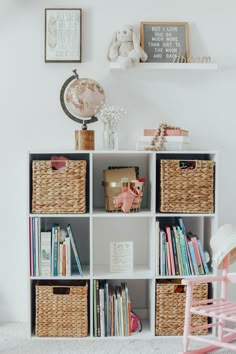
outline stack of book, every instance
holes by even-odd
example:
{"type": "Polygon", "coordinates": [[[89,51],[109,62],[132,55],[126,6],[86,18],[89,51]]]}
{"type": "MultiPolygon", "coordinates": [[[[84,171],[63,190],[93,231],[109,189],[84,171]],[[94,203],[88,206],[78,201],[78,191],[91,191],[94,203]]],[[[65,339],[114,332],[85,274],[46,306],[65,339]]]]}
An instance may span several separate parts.
{"type": "Polygon", "coordinates": [[[168,276],[185,275],[183,276],[198,275],[205,275],[209,274],[209,270],[205,253],[203,250],[202,243],[198,237],[190,232],[186,233],[184,224],[181,218],[179,218],[178,225],[171,226],[167,225],[159,229],[159,225],[157,225],[159,231],[157,235],[157,254],[156,263],[157,267],[156,271],[157,275],[168,276]]]}
{"type": "Polygon", "coordinates": [[[93,285],[93,297],[94,301],[93,305],[94,317],[94,337],[115,336],[127,336],[131,335],[131,304],[129,296],[128,291],[127,283],[123,282],[120,286],[114,286],[106,280],[102,281],[94,280],[93,285]]]}
{"type": "MultiPolygon", "coordinates": [[[[189,132],[180,128],[168,128],[165,132],[164,141],[161,150],[171,151],[180,150],[190,150],[191,146],[190,141],[188,134],[189,132]]],[[[150,144],[152,140],[155,133],[155,129],[144,129],[144,135],[139,137],[136,143],[136,150],[144,150],[146,146],[150,146],[150,144]]]]}
{"type": "Polygon", "coordinates": [[[52,276],[71,276],[71,248],[72,248],[75,258],[79,274],[81,277],[83,274],[80,259],[76,247],[72,231],[71,226],[67,224],[67,232],[63,231],[59,225],[53,225],[52,229],[48,231],[41,231],[41,220],[37,217],[31,217],[29,226],[30,246],[30,275],[38,277],[39,276],[45,277],[52,276]]]}

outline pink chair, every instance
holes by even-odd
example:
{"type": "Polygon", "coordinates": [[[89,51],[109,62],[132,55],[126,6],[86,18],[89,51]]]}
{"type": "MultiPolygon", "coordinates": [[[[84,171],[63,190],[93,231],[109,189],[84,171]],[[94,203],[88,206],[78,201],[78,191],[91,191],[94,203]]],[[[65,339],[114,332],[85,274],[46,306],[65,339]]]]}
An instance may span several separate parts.
{"type": "Polygon", "coordinates": [[[186,293],[185,321],[184,326],[184,334],[183,339],[184,349],[183,353],[206,353],[221,348],[225,348],[230,350],[236,352],[236,343],[230,343],[236,339],[236,328],[233,329],[233,326],[236,322],[236,295],[234,302],[227,300],[227,289],[229,283],[236,283],[236,273],[228,273],[228,267],[236,258],[236,226],[227,224],[220,227],[210,241],[213,255],[213,263],[218,270],[222,272],[220,276],[207,276],[195,277],[191,279],[183,279],[181,283],[187,286],[186,293]],[[194,301],[192,295],[194,285],[202,283],[211,283],[215,282],[221,285],[216,287],[220,289],[220,298],[215,293],[213,299],[198,301],[194,301]],[[191,328],[191,314],[210,317],[213,320],[207,325],[191,328]],[[212,335],[201,336],[191,334],[198,329],[203,329],[212,327],[213,331],[212,335]],[[190,339],[204,344],[205,346],[193,349],[189,349],[190,339]]]}

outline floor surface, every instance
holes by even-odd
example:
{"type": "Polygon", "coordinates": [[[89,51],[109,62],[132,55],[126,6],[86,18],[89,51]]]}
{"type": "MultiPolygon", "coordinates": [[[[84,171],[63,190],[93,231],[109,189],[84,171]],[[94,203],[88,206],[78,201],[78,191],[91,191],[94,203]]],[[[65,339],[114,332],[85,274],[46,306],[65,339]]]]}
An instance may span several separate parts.
{"type": "MultiPolygon", "coordinates": [[[[28,327],[26,324],[14,323],[0,323],[0,353],[9,354],[81,354],[119,354],[143,354],[156,353],[169,354],[167,353],[176,354],[180,353],[183,349],[182,344],[182,337],[166,337],[143,340],[143,339],[126,338],[116,339],[112,338],[100,339],[90,339],[86,338],[80,339],[58,339],[52,338],[48,339],[36,338],[30,339],[28,331],[28,327]]],[[[224,350],[219,350],[214,352],[228,354],[232,352],[224,350]]]]}

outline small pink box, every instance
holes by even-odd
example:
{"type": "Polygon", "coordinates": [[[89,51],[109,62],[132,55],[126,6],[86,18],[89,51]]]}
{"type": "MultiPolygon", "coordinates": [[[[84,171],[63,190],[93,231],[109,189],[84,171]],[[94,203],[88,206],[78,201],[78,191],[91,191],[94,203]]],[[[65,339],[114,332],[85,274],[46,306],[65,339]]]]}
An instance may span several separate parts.
{"type": "MultiPolygon", "coordinates": [[[[188,136],[188,132],[189,131],[178,128],[167,128],[165,132],[165,136],[188,136]]],[[[144,129],[144,136],[154,136],[156,129],[144,129]]]]}

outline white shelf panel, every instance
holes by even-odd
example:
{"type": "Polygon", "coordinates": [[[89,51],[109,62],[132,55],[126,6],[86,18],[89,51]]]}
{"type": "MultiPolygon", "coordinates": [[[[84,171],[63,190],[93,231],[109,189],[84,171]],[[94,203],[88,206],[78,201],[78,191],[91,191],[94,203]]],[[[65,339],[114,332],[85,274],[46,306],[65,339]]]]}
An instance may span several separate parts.
{"type": "Polygon", "coordinates": [[[35,279],[42,280],[77,280],[90,279],[91,277],[90,278],[89,266],[84,266],[82,263],[83,276],[81,276],[77,273],[74,273],[70,276],[47,276],[49,277],[41,276],[35,276],[29,278],[32,280],[37,280],[35,279]]]}
{"type": "Polygon", "coordinates": [[[136,71],[158,70],[176,70],[201,71],[217,71],[219,66],[215,63],[140,63],[135,66],[132,67],[127,69],[123,69],[121,65],[119,63],[113,62],[109,64],[109,67],[111,71],[118,71],[118,70],[127,72],[127,70],[130,71],[138,70],[136,71]]]}
{"type": "Polygon", "coordinates": [[[214,213],[209,214],[203,213],[192,213],[194,214],[186,213],[156,213],[155,216],[160,218],[163,217],[215,217],[216,214],[214,213]]]}
{"type": "Polygon", "coordinates": [[[150,217],[154,216],[154,212],[153,214],[150,210],[144,210],[146,209],[136,212],[125,213],[121,212],[107,212],[103,210],[105,209],[97,209],[93,211],[93,216],[96,217],[150,217]]]}
{"type": "Polygon", "coordinates": [[[32,214],[32,213],[28,215],[31,217],[36,217],[53,218],[57,218],[59,217],[64,218],[71,217],[69,218],[74,217],[76,218],[81,217],[88,217],[92,214],[88,213],[85,213],[81,214],[83,213],[75,214],[32,214]]]}
{"type": "Polygon", "coordinates": [[[177,276],[179,275],[171,276],[160,276],[156,275],[156,280],[174,279],[184,279],[182,278],[190,279],[194,279],[194,277],[201,277],[208,276],[206,277],[213,275],[213,273],[211,273],[207,275],[181,275],[177,276]]]}
{"type": "Polygon", "coordinates": [[[93,276],[94,279],[152,279],[153,277],[153,272],[150,271],[147,266],[143,265],[134,265],[134,272],[130,273],[111,273],[109,270],[109,265],[94,265],[94,269],[93,276]]]}

